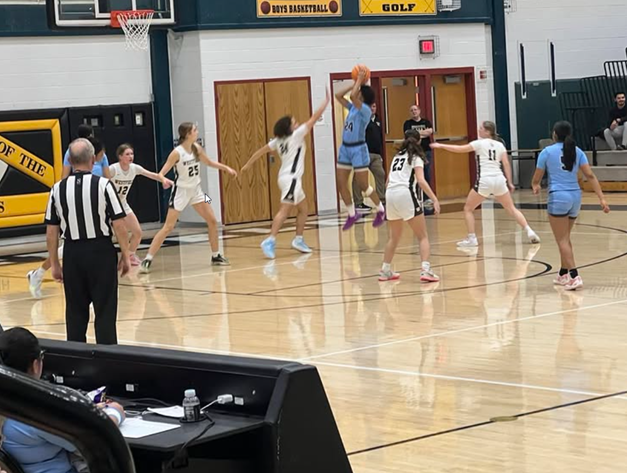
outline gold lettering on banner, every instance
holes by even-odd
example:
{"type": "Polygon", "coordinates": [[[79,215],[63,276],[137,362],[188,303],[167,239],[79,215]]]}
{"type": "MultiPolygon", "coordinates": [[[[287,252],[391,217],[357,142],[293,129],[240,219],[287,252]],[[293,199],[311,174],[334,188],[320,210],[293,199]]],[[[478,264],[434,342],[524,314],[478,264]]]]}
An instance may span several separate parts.
{"type": "Polygon", "coordinates": [[[360,0],[359,7],[361,16],[396,16],[429,15],[437,15],[436,4],[435,0],[360,0]]]}
{"type": "Polygon", "coordinates": [[[0,159],[10,166],[51,188],[54,183],[54,171],[53,166],[1,135],[0,136],[0,159]]]}
{"type": "Polygon", "coordinates": [[[342,16],[342,0],[257,0],[257,16],[260,18],[283,17],[289,17],[342,16]]]}

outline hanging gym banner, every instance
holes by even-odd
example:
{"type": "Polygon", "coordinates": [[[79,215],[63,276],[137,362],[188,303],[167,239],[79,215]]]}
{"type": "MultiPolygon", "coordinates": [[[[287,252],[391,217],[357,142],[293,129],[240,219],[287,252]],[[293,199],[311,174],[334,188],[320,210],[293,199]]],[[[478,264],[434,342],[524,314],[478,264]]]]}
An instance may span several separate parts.
{"type": "Polygon", "coordinates": [[[342,0],[257,0],[257,17],[262,18],[293,17],[338,17],[342,16],[342,0]]]}
{"type": "Polygon", "coordinates": [[[436,0],[359,0],[359,6],[360,16],[405,16],[428,15],[437,15],[436,0]]]}
{"type": "Polygon", "coordinates": [[[16,119],[12,117],[5,121],[0,116],[0,228],[17,227],[40,224],[43,222],[50,189],[62,177],[62,146],[61,119],[16,119]]]}

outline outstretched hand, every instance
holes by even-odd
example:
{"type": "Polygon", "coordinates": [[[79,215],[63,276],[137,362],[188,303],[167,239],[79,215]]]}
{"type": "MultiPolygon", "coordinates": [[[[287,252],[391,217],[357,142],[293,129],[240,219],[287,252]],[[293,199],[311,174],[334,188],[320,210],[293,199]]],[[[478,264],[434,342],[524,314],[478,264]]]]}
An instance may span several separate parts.
{"type": "Polygon", "coordinates": [[[430,144],[430,147],[433,149],[441,149],[442,147],[442,145],[440,143],[434,142],[430,144]]]}
{"type": "Polygon", "coordinates": [[[228,166],[225,166],[225,171],[231,175],[235,177],[239,176],[238,175],[237,171],[232,168],[228,166]]]}
{"type": "Polygon", "coordinates": [[[174,182],[171,180],[166,178],[162,181],[162,185],[163,189],[168,189],[174,185],[174,182]]]}

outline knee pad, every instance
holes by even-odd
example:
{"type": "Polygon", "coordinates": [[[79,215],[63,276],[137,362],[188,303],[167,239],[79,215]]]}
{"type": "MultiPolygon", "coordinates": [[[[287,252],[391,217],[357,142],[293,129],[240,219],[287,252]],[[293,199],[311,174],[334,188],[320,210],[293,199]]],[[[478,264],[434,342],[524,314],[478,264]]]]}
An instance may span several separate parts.
{"type": "Polygon", "coordinates": [[[369,186],[367,190],[364,193],[365,196],[368,197],[374,192],[374,190],[372,186],[369,186]]]}

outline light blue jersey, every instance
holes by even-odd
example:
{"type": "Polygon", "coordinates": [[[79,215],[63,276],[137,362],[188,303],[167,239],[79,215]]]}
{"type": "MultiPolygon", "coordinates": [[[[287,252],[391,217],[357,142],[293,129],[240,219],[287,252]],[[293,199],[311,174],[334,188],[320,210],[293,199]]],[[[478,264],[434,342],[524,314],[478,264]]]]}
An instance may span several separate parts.
{"type": "Polygon", "coordinates": [[[566,170],[562,162],[563,154],[563,143],[556,143],[544,149],[538,159],[537,168],[544,170],[548,173],[549,185],[549,192],[564,191],[579,191],[578,173],[580,166],[589,164],[588,160],[584,152],[580,148],[576,148],[576,158],[572,171],[566,170]]]}
{"type": "Polygon", "coordinates": [[[70,461],[69,454],[77,450],[72,444],[61,438],[20,422],[8,419],[4,424],[2,432],[4,436],[3,449],[18,462],[26,473],[77,473],[70,461]]]}
{"type": "MultiPolygon", "coordinates": [[[[100,161],[95,162],[93,167],[92,174],[97,176],[104,177],[103,170],[104,167],[109,167],[108,157],[105,153],[100,161]]],[[[71,166],[69,159],[69,148],[65,154],[63,164],[65,166],[71,166]]]]}
{"type": "Polygon", "coordinates": [[[356,108],[353,104],[349,103],[348,108],[349,112],[345,122],[343,134],[343,143],[351,145],[349,144],[365,143],[366,139],[366,130],[371,118],[372,114],[370,107],[363,103],[361,109],[356,108]]]}

